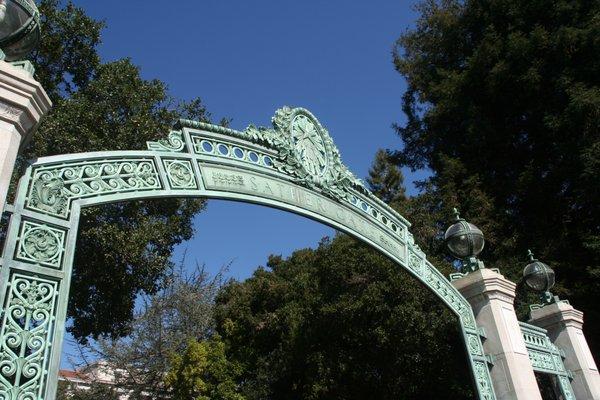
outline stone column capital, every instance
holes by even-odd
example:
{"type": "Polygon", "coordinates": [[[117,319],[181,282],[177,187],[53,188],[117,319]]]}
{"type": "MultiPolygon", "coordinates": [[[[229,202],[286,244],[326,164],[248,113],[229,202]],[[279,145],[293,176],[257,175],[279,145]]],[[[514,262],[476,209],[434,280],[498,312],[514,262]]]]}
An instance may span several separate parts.
{"type": "Polygon", "coordinates": [[[512,304],[514,304],[516,284],[508,280],[502,275],[494,270],[485,268],[470,273],[466,276],[453,282],[453,284],[471,304],[478,303],[482,301],[499,300],[502,302],[512,304]]]}
{"type": "Polygon", "coordinates": [[[5,127],[12,127],[21,137],[21,146],[27,143],[33,135],[37,126],[42,118],[50,109],[52,105],[51,101],[39,82],[34,79],[26,70],[12,65],[4,61],[0,61],[0,123],[5,127]]]}
{"type": "Polygon", "coordinates": [[[0,213],[4,211],[6,198],[12,175],[16,158],[19,152],[32,138],[42,118],[51,109],[51,101],[39,82],[34,79],[29,71],[10,64],[4,61],[0,61],[0,213]]]}
{"type": "Polygon", "coordinates": [[[574,309],[574,307],[568,303],[563,301],[559,301],[531,311],[531,315],[529,323],[548,330],[557,325],[561,324],[567,327],[573,327],[578,329],[582,329],[584,320],[583,319],[583,314],[581,311],[574,309]]]}

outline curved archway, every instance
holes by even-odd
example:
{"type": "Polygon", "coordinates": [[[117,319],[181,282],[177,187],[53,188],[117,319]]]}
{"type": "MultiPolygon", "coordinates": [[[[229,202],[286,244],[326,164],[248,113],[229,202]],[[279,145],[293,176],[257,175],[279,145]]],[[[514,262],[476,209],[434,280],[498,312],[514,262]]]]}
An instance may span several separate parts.
{"type": "Polygon", "coordinates": [[[410,223],[369,192],[341,161],[339,153],[328,133],[311,113],[305,109],[284,107],[275,113],[272,128],[247,127],[243,132],[199,122],[181,120],[164,140],[147,143],[148,151],[121,151],[73,154],[41,158],[29,167],[20,181],[15,202],[8,210],[12,214],[4,248],[0,276],[0,301],[4,308],[0,329],[0,399],[54,399],[66,314],[71,271],[81,207],[119,201],[163,197],[195,197],[225,199],[254,203],[289,211],[321,222],[353,236],[377,249],[408,271],[439,297],[459,318],[479,398],[489,400],[495,398],[479,333],[469,303],[426,258],[409,231],[410,223]]]}

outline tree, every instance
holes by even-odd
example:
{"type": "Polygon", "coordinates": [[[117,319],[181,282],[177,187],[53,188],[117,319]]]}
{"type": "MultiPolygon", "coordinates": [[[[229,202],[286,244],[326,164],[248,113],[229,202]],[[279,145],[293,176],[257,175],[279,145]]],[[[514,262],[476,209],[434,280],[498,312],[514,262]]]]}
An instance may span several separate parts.
{"type": "MultiPolygon", "coordinates": [[[[43,0],[40,4],[43,38],[41,46],[32,59],[36,67],[36,76],[42,83],[54,102],[53,110],[42,122],[32,144],[26,151],[26,158],[90,151],[143,149],[146,141],[164,137],[176,119],[183,117],[207,121],[210,116],[199,99],[186,103],[178,102],[168,95],[165,84],[157,80],[141,79],[139,69],[126,59],[102,65],[97,49],[104,24],[87,16],[82,8],[56,0],[43,0]]],[[[72,323],[67,328],[81,341],[107,334],[116,337],[127,333],[128,323],[133,316],[135,300],[139,294],[155,292],[160,289],[158,283],[169,263],[169,258],[175,246],[193,235],[192,218],[204,208],[204,202],[199,200],[167,199],[106,205],[83,210],[80,223],[79,235],[75,257],[68,314],[72,323]]]]}
{"type": "Polygon", "coordinates": [[[425,207],[434,206],[432,217],[438,221],[447,219],[450,208],[458,204],[465,215],[484,230],[488,243],[482,257],[512,280],[519,280],[526,260],[526,248],[532,248],[538,257],[554,267],[561,285],[555,290],[587,314],[585,329],[593,352],[600,355],[600,311],[597,306],[600,297],[600,192],[597,182],[600,175],[600,64],[599,60],[600,1],[543,0],[526,2],[511,0],[426,0],[418,5],[419,18],[415,26],[400,37],[395,52],[396,69],[406,78],[409,87],[402,100],[407,123],[396,126],[404,147],[393,154],[398,165],[416,169],[426,167],[432,171],[432,178],[423,183],[425,207]]]}
{"type": "MultiPolygon", "coordinates": [[[[190,351],[189,343],[203,343],[211,338],[214,328],[214,298],[222,283],[223,271],[211,278],[198,266],[191,272],[185,272],[183,263],[177,268],[170,268],[164,279],[163,289],[156,293],[142,298],[135,316],[127,327],[128,337],[114,339],[102,338],[96,343],[85,348],[90,354],[85,358],[102,359],[109,365],[124,372],[117,375],[116,386],[127,392],[130,399],[144,399],[150,397],[155,399],[170,398],[165,382],[165,374],[173,368],[172,361],[174,356],[190,351]]],[[[220,349],[216,340],[207,347],[209,360],[219,356],[220,349]]]]}
{"type": "Polygon", "coordinates": [[[225,353],[225,345],[217,334],[208,340],[200,341],[191,340],[183,353],[172,356],[170,369],[165,379],[166,388],[169,388],[174,400],[244,400],[243,396],[238,393],[236,379],[241,371],[240,366],[227,360],[225,353]]]}
{"type": "Polygon", "coordinates": [[[103,21],[98,21],[88,16],[82,8],[75,6],[70,0],[66,4],[60,0],[41,0],[38,5],[41,16],[41,27],[43,36],[37,51],[30,56],[36,67],[36,78],[42,85],[54,103],[83,87],[93,78],[96,69],[100,64],[100,58],[96,49],[101,41],[101,32],[105,25],[103,21]]]}
{"type": "Polygon", "coordinates": [[[227,346],[229,359],[242,365],[243,372],[239,380],[242,393],[247,399],[386,399],[390,398],[417,399],[431,398],[464,399],[472,396],[466,355],[457,320],[438,298],[423,288],[406,272],[374,250],[344,235],[324,239],[317,249],[298,250],[285,260],[278,256],[271,256],[266,268],[259,268],[249,280],[227,284],[217,296],[216,322],[217,329],[227,346]]]}
{"type": "Polygon", "coordinates": [[[366,181],[372,193],[386,203],[396,208],[401,207],[397,203],[406,201],[406,197],[404,185],[404,178],[401,170],[393,163],[392,163],[388,154],[385,150],[380,149],[376,153],[374,163],[369,171],[369,175],[366,181]]]}

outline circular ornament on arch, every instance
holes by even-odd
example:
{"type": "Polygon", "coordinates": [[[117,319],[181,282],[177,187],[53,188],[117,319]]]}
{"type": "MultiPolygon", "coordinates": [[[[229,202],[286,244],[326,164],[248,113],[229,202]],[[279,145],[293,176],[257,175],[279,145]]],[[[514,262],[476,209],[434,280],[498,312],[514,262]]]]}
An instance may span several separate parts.
{"type": "Polygon", "coordinates": [[[22,240],[22,251],[27,258],[42,263],[54,263],[59,258],[61,249],[61,239],[52,230],[42,226],[38,226],[33,228],[26,232],[22,240]]]}
{"type": "Polygon", "coordinates": [[[312,114],[302,109],[296,109],[292,116],[289,128],[296,158],[308,174],[316,180],[322,180],[329,172],[332,160],[331,140],[320,124],[312,114]]]}
{"type": "Polygon", "coordinates": [[[174,160],[167,160],[166,165],[167,173],[170,179],[173,188],[177,189],[181,189],[196,188],[196,184],[193,172],[192,167],[188,161],[174,160]]]}

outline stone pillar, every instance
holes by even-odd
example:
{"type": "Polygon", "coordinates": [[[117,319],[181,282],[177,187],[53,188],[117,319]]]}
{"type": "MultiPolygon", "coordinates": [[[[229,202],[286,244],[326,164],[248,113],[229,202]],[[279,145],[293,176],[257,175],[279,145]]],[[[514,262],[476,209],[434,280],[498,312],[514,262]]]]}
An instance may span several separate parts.
{"type": "Polygon", "coordinates": [[[494,364],[490,372],[496,395],[499,400],[538,400],[542,399],[515,312],[514,303],[516,285],[491,269],[480,269],[452,283],[471,304],[478,326],[484,328],[487,339],[483,342],[485,354],[492,356],[494,364]]]}
{"type": "Polygon", "coordinates": [[[43,115],[47,113],[51,106],[50,100],[38,81],[33,79],[30,72],[23,68],[17,67],[6,62],[0,60],[0,214],[4,210],[6,198],[16,159],[20,149],[30,141],[43,115]]]}
{"type": "Polygon", "coordinates": [[[565,353],[564,366],[573,373],[572,387],[577,399],[589,399],[600,400],[600,375],[582,330],[583,322],[583,313],[575,309],[569,304],[565,302],[556,302],[531,311],[530,324],[546,329],[550,340],[565,353]]]}

